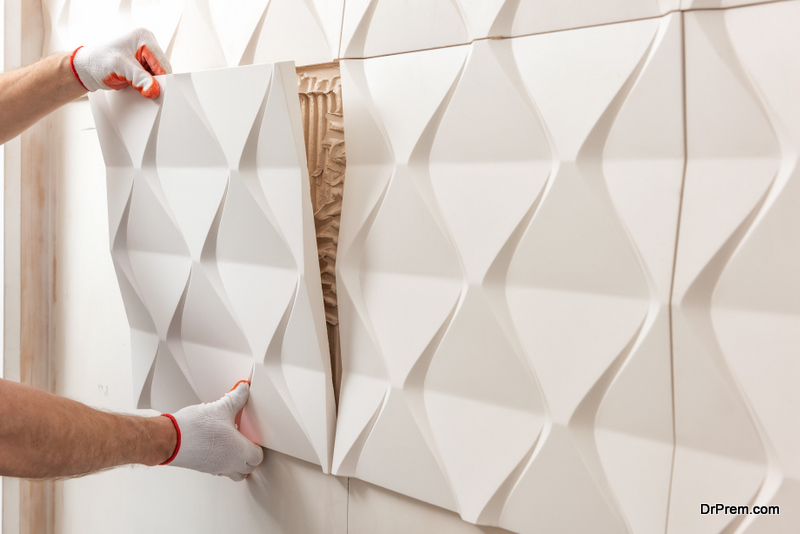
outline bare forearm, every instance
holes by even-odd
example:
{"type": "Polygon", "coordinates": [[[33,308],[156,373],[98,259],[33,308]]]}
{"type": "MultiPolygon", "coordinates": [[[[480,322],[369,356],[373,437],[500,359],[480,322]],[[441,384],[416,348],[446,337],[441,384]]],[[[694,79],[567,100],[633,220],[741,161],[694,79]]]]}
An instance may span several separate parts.
{"type": "Polygon", "coordinates": [[[30,478],[45,478],[81,475],[120,465],[131,464],[156,465],[167,460],[175,448],[177,436],[171,421],[164,417],[147,418],[101,412],[77,402],[12,382],[0,380],[0,475],[30,478]]]}
{"type": "Polygon", "coordinates": [[[82,95],[86,92],[72,72],[69,53],[60,53],[45,58],[31,65],[12,71],[0,74],[0,145],[16,136],[40,119],[58,108],[82,95]]]}

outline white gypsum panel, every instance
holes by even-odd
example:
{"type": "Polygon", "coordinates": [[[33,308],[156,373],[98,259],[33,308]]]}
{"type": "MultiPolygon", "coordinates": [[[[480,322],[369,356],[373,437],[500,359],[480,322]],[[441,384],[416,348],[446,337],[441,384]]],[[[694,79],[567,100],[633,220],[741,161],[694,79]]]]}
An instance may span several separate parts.
{"type": "Polygon", "coordinates": [[[333,470],[459,512],[464,519],[520,532],[651,532],[665,529],[673,441],[668,305],[684,159],[680,15],[657,19],[371,59],[342,62],[348,167],[337,268],[343,372],[333,470]]]}
{"type": "Polygon", "coordinates": [[[259,444],[329,468],[334,424],[334,405],[319,270],[294,65],[282,63],[158,77],[162,96],[151,102],[132,90],[95,92],[90,98],[107,169],[111,250],[131,328],[135,404],[170,412],[192,403],[213,401],[227,392],[238,380],[252,378],[251,399],[243,415],[241,430],[259,444]]]}
{"type": "Polygon", "coordinates": [[[343,9],[343,0],[254,0],[232,2],[225,0],[186,0],[186,6],[174,38],[171,60],[177,72],[183,71],[292,60],[299,65],[319,64],[334,61],[338,55],[339,39],[343,9]]]}
{"type": "Polygon", "coordinates": [[[670,532],[797,532],[800,528],[800,511],[795,505],[800,499],[800,393],[797,386],[800,367],[800,227],[798,223],[800,130],[800,49],[797,45],[797,28],[800,23],[800,2],[795,1],[718,11],[686,14],[686,57],[688,160],[676,269],[673,310],[676,440],[677,444],[669,520],[670,532]],[[780,507],[780,515],[701,514],[700,503],[780,507]]]}
{"type": "Polygon", "coordinates": [[[679,8],[679,0],[415,0],[349,0],[345,5],[340,56],[346,58],[365,58],[393,53],[422,50],[469,43],[474,40],[490,37],[510,37],[660,16],[679,8]]]}
{"type": "Polygon", "coordinates": [[[145,27],[151,30],[171,61],[175,73],[291,60],[300,66],[330,62],[337,59],[343,11],[343,0],[238,0],[234,2],[223,0],[127,0],[43,0],[48,27],[45,49],[51,52],[70,50],[82,45],[101,44],[132,28],[145,27]]]}
{"type": "Polygon", "coordinates": [[[680,0],[680,8],[684,10],[690,10],[714,8],[726,8],[763,3],[768,3],[775,0],[680,0]]]}

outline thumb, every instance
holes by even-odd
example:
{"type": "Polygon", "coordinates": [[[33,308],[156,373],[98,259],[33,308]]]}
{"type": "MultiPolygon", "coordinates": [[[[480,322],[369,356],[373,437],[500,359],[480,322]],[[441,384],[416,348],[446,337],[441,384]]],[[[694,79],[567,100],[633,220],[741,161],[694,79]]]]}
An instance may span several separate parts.
{"type": "Polygon", "coordinates": [[[224,396],[226,406],[231,417],[235,416],[245,405],[249,397],[250,390],[249,389],[249,384],[245,381],[240,381],[235,388],[224,396]]]}
{"type": "Polygon", "coordinates": [[[261,464],[264,458],[264,452],[262,448],[252,442],[244,436],[240,434],[245,452],[245,460],[247,465],[254,468],[261,464]]]}

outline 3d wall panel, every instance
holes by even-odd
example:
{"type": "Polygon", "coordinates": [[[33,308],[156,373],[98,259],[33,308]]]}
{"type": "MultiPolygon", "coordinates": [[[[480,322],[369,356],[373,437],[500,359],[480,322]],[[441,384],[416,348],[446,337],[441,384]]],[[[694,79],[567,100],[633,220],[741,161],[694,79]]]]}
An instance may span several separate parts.
{"type": "Polygon", "coordinates": [[[725,8],[771,2],[773,0],[681,0],[681,9],[686,10],[716,8],[725,8]]]}
{"type": "Polygon", "coordinates": [[[244,433],[262,445],[329,468],[334,424],[334,408],[324,313],[295,72],[291,62],[159,77],[163,96],[150,102],[131,90],[93,93],[90,98],[108,171],[109,218],[112,254],[131,328],[134,386],[137,406],[173,411],[191,403],[215,401],[239,380],[252,376],[251,399],[241,421],[244,433]]]}
{"type": "Polygon", "coordinates": [[[800,2],[795,1],[728,10],[686,14],[687,137],[688,158],[673,302],[676,438],[677,442],[669,524],[671,532],[800,532],[800,388],[800,230],[798,210],[800,203],[800,98],[800,49],[797,42],[797,28],[800,23],[800,2]],[[780,505],[780,515],[700,515],[700,503],[760,506],[780,505]]]}
{"type": "Polygon", "coordinates": [[[498,525],[516,532],[664,532],[673,449],[672,408],[668,306],[684,161],[680,14],[662,18],[506,40],[484,40],[465,46],[341,63],[348,163],[337,269],[343,372],[333,469],[335,474],[353,476],[455,511],[468,521],[498,525]]]}
{"type": "Polygon", "coordinates": [[[234,2],[223,0],[43,0],[43,6],[49,18],[49,37],[45,49],[51,52],[73,49],[79,45],[100,44],[127,30],[142,26],[149,28],[169,57],[175,72],[182,72],[290,60],[300,65],[330,62],[337,58],[343,12],[343,0],[238,0],[234,2]]]}
{"type": "Polygon", "coordinates": [[[660,16],[677,9],[681,0],[430,0],[349,0],[345,6],[340,55],[346,58],[359,58],[469,43],[474,40],[489,37],[509,37],[660,16]]]}

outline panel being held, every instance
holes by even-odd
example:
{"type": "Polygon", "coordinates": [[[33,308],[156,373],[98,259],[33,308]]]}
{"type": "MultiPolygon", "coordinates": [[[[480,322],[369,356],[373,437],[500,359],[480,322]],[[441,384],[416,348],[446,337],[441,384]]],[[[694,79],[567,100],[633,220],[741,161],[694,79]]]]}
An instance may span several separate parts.
{"type": "Polygon", "coordinates": [[[318,64],[334,61],[338,55],[344,0],[239,0],[232,2],[225,0],[43,0],[47,25],[45,50],[56,52],[110,40],[131,29],[145,27],[153,32],[162,49],[166,51],[176,72],[182,72],[293,60],[298,65],[318,64]]]}
{"type": "Polygon", "coordinates": [[[111,250],[131,328],[135,400],[137,407],[173,411],[190,404],[216,400],[239,380],[252,377],[251,399],[242,417],[241,430],[259,444],[329,468],[334,424],[334,403],[314,227],[294,65],[285,63],[158,77],[163,92],[154,102],[142,98],[134,91],[100,92],[89,95],[107,168],[111,250]]]}
{"type": "Polygon", "coordinates": [[[516,39],[479,41],[465,46],[342,63],[348,168],[337,269],[343,372],[333,469],[336,474],[356,477],[458,512],[468,521],[499,526],[517,532],[651,532],[665,529],[673,447],[668,305],[684,159],[681,72],[681,17],[669,17],[516,39]]]}
{"type": "Polygon", "coordinates": [[[719,11],[686,14],[686,48],[688,160],[673,299],[676,439],[677,444],[669,521],[670,532],[798,532],[800,528],[800,432],[798,378],[800,374],[800,226],[797,219],[800,202],[800,56],[796,29],[800,21],[800,2],[792,1],[719,11]],[[780,514],[701,514],[700,503],[758,507],[779,507],[780,514]]]}

